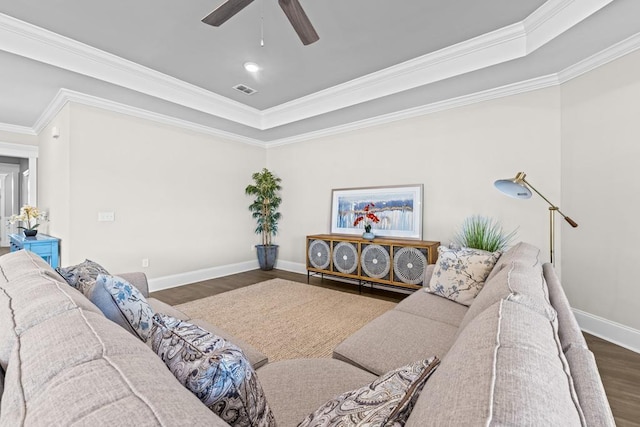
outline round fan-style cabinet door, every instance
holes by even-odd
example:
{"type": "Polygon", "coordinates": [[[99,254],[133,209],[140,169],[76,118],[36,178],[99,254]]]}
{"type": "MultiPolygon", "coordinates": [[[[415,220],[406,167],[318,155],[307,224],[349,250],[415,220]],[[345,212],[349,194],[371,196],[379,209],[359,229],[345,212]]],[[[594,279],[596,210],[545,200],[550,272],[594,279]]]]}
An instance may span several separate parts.
{"type": "Polygon", "coordinates": [[[390,272],[390,256],[387,250],[383,247],[379,245],[368,245],[362,250],[361,257],[361,264],[363,272],[369,277],[379,279],[384,278],[390,272]]]}
{"type": "Polygon", "coordinates": [[[330,263],[330,248],[327,242],[322,240],[314,240],[309,244],[308,255],[309,264],[313,267],[317,269],[327,269],[330,263]]]}
{"type": "Polygon", "coordinates": [[[358,258],[357,249],[354,244],[346,242],[340,242],[334,247],[333,254],[333,265],[335,269],[344,274],[351,274],[357,269],[358,263],[358,258]]]}
{"type": "Polygon", "coordinates": [[[394,281],[399,281],[406,284],[419,284],[423,282],[425,272],[427,265],[427,260],[424,254],[417,248],[403,247],[394,253],[394,281]]]}

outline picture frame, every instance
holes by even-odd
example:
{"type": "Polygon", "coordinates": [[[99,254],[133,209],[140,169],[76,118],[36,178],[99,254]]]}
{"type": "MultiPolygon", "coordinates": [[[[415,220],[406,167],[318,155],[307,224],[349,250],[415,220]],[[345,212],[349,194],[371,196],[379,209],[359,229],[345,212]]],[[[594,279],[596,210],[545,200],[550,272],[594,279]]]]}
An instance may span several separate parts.
{"type": "Polygon", "coordinates": [[[422,239],[423,195],[423,185],[418,183],[413,185],[402,185],[375,187],[345,188],[332,190],[331,226],[330,227],[331,233],[356,235],[364,233],[363,222],[354,227],[354,221],[363,211],[367,204],[373,204],[371,211],[380,218],[380,223],[373,224],[372,231],[377,237],[390,237],[422,239]]]}

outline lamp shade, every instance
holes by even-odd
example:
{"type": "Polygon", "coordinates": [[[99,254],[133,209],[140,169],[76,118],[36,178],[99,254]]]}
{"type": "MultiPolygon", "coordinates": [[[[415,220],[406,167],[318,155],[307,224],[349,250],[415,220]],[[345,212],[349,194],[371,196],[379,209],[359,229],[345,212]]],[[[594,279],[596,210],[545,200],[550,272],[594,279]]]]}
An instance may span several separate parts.
{"type": "Polygon", "coordinates": [[[515,178],[503,179],[495,181],[494,185],[498,190],[507,195],[514,198],[521,199],[526,199],[531,198],[532,194],[529,188],[524,182],[524,173],[519,173],[515,178]]]}

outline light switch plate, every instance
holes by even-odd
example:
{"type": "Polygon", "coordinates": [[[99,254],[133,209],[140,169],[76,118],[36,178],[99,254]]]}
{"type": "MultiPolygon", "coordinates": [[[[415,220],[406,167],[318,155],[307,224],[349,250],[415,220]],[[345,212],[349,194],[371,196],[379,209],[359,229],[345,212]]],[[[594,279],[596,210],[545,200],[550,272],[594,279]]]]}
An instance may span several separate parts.
{"type": "Polygon", "coordinates": [[[98,221],[113,221],[115,220],[115,216],[114,212],[99,212],[98,215],[98,221]]]}

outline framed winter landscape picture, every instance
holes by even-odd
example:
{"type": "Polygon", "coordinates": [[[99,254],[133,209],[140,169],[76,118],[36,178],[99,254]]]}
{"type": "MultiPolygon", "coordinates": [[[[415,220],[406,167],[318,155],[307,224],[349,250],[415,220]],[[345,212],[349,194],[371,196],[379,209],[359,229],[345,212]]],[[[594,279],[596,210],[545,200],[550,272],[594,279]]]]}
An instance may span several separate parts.
{"type": "Polygon", "coordinates": [[[371,231],[377,236],[422,239],[423,195],[423,184],[411,185],[358,188],[334,189],[332,193],[331,226],[331,233],[360,235],[364,231],[362,222],[355,223],[357,218],[365,213],[372,213],[380,220],[374,223],[371,231]]]}

